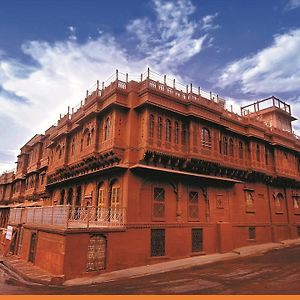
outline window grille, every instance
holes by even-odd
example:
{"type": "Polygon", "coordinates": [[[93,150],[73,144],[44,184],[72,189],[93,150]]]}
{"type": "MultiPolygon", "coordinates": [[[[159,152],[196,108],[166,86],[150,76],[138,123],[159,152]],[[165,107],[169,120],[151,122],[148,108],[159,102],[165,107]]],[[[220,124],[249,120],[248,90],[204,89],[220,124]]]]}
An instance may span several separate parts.
{"type": "Polygon", "coordinates": [[[201,142],[203,147],[206,148],[211,148],[211,138],[210,131],[206,128],[202,128],[201,133],[201,142]]]}
{"type": "Polygon", "coordinates": [[[182,123],[181,130],[181,141],[182,145],[186,145],[187,141],[187,129],[186,124],[182,123]]]}
{"type": "Polygon", "coordinates": [[[243,150],[244,152],[243,147],[243,142],[240,141],[239,144],[239,159],[243,159],[243,150]]]}
{"type": "Polygon", "coordinates": [[[153,208],[153,217],[156,218],[164,218],[165,214],[165,191],[163,188],[155,187],[154,189],[153,208]]]}
{"type": "Polygon", "coordinates": [[[166,121],[166,140],[167,142],[171,142],[171,122],[168,118],[166,121]]]}
{"type": "Polygon", "coordinates": [[[179,131],[179,123],[177,122],[175,122],[175,126],[174,129],[175,127],[174,132],[174,140],[175,144],[178,144],[179,140],[178,141],[179,131]]]}
{"type": "Polygon", "coordinates": [[[154,115],[151,114],[150,116],[149,123],[149,137],[152,138],[154,137],[154,115]]]}
{"type": "Polygon", "coordinates": [[[249,239],[255,239],[256,237],[256,228],[254,227],[249,227],[248,231],[249,237],[249,239]]]}
{"type": "Polygon", "coordinates": [[[229,141],[229,154],[230,156],[234,156],[234,143],[232,138],[230,138],[229,141]]]}
{"type": "Polygon", "coordinates": [[[162,138],[162,118],[160,117],[158,117],[158,139],[161,140],[162,138]]]}
{"type": "Polygon", "coordinates": [[[99,271],[105,269],[106,265],[106,240],[104,236],[100,235],[96,235],[91,237],[89,242],[87,254],[87,260],[86,271],[88,272],[95,271],[99,271]]]}
{"type": "Polygon", "coordinates": [[[203,229],[201,228],[192,228],[192,252],[199,252],[203,251],[203,229]]]}
{"type": "Polygon", "coordinates": [[[228,141],[227,137],[224,137],[223,140],[223,154],[226,155],[228,154],[228,141]]]}
{"type": "Polygon", "coordinates": [[[297,234],[299,238],[300,236],[300,226],[297,226],[297,234]]]}
{"type": "Polygon", "coordinates": [[[259,163],[260,161],[260,145],[257,144],[256,147],[256,159],[259,163]]]}
{"type": "Polygon", "coordinates": [[[199,192],[194,191],[190,191],[189,194],[189,207],[188,211],[189,219],[197,219],[199,218],[198,193],[199,192]]]}
{"type": "Polygon", "coordinates": [[[158,256],[165,256],[165,229],[151,229],[151,256],[155,257],[158,256]]]}
{"type": "Polygon", "coordinates": [[[220,194],[216,195],[216,208],[219,209],[223,209],[224,207],[224,196],[223,194],[220,194]]]}

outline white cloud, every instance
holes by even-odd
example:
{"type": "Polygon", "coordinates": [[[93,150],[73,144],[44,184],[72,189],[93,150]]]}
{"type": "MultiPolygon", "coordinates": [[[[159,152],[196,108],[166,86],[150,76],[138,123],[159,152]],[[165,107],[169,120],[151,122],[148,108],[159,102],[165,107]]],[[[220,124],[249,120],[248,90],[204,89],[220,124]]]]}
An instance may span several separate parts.
{"type": "Polygon", "coordinates": [[[190,1],[185,0],[169,1],[153,0],[156,19],[151,21],[148,17],[132,20],[127,26],[127,31],[132,34],[135,34],[138,41],[137,50],[147,54],[146,61],[153,64],[157,65],[157,68],[163,67],[174,72],[178,66],[183,64],[203,49],[206,39],[208,47],[212,39],[208,39],[208,33],[204,31],[207,31],[218,27],[212,23],[217,14],[203,17],[202,22],[198,23],[189,19],[189,16],[194,13],[196,9],[190,1]]]}
{"type": "Polygon", "coordinates": [[[202,23],[203,23],[201,28],[205,30],[211,30],[216,29],[221,27],[217,24],[214,24],[214,20],[218,15],[218,13],[216,13],[212,15],[207,15],[202,18],[202,23]]]}
{"type": "Polygon", "coordinates": [[[286,9],[288,10],[292,10],[300,7],[300,0],[289,0],[287,4],[286,5],[286,9]]]}
{"type": "Polygon", "coordinates": [[[239,86],[244,93],[263,94],[269,93],[272,94],[276,93],[299,92],[300,82],[300,29],[296,29],[283,34],[274,36],[273,44],[268,47],[259,51],[255,54],[233,62],[226,66],[222,71],[218,81],[218,86],[224,88],[236,84],[239,86]]]}
{"type": "Polygon", "coordinates": [[[70,33],[69,38],[71,40],[75,41],[77,40],[76,33],[76,29],[75,27],[71,25],[71,26],[68,27],[69,33],[70,33]]]}
{"type": "MultiPolygon", "coordinates": [[[[35,64],[24,64],[16,59],[3,55],[0,59],[0,121],[5,120],[6,124],[14,124],[13,128],[3,131],[1,138],[4,149],[17,149],[36,133],[42,133],[58,119],[59,114],[66,112],[67,105],[75,106],[84,98],[85,92],[97,79],[101,81],[107,79],[117,68],[121,71],[136,74],[144,71],[148,66],[162,73],[178,75],[176,73],[178,66],[187,61],[202,50],[204,42],[209,33],[200,33],[200,25],[190,20],[190,15],[196,10],[189,0],[167,1],[153,0],[156,20],[144,18],[134,20],[127,26],[127,30],[139,41],[138,48],[140,52],[140,56],[129,55],[113,36],[100,32],[98,38],[89,38],[83,43],[77,42],[75,26],[68,26],[69,36],[65,41],[50,43],[43,41],[29,41],[22,46],[22,50],[35,64]],[[5,141],[14,139],[8,147],[5,141]]],[[[6,161],[5,166],[0,164],[0,172],[8,166],[6,161]]],[[[0,152],[0,162],[3,156],[0,152]]]]}

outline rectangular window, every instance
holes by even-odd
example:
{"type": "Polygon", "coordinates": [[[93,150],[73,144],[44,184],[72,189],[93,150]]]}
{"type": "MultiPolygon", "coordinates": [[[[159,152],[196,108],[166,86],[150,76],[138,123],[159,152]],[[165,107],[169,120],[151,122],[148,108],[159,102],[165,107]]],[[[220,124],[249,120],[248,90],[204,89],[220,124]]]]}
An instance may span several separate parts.
{"type": "Polygon", "coordinates": [[[256,228],[254,227],[249,227],[248,231],[249,235],[249,239],[253,240],[256,239],[256,228]]]}
{"type": "Polygon", "coordinates": [[[151,229],[151,255],[152,257],[161,256],[165,256],[165,229],[151,229]]]}
{"type": "Polygon", "coordinates": [[[189,202],[188,213],[189,219],[193,219],[191,220],[197,219],[199,218],[199,214],[198,199],[198,192],[194,191],[190,191],[189,194],[189,202]]]}
{"type": "Polygon", "coordinates": [[[219,209],[223,209],[224,207],[224,195],[222,194],[217,194],[216,197],[216,208],[219,209]]]}
{"type": "Polygon", "coordinates": [[[192,252],[199,252],[203,251],[203,229],[201,228],[192,228],[192,252]]]}
{"type": "Polygon", "coordinates": [[[163,219],[165,216],[165,192],[164,188],[156,187],[154,187],[153,198],[153,217],[156,218],[163,219]]]}
{"type": "Polygon", "coordinates": [[[300,226],[297,226],[297,234],[299,238],[300,236],[300,226]]]}
{"type": "Polygon", "coordinates": [[[19,236],[17,250],[17,255],[20,256],[22,247],[23,240],[23,236],[24,228],[22,227],[19,232],[19,236]]]}
{"type": "Polygon", "coordinates": [[[245,190],[246,210],[246,211],[250,212],[254,212],[254,203],[253,190],[245,190]]]}

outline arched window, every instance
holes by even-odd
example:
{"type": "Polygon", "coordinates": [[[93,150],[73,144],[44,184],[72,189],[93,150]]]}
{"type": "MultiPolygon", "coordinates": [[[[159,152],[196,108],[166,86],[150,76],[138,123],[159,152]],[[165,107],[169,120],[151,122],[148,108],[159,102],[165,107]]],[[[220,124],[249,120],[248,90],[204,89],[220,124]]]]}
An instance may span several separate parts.
{"type": "Polygon", "coordinates": [[[284,197],[282,193],[277,193],[277,196],[275,193],[274,198],[274,202],[276,211],[282,211],[283,206],[284,202],[284,197]]]}
{"type": "Polygon", "coordinates": [[[118,181],[119,180],[114,180],[111,185],[110,198],[110,206],[113,207],[118,207],[120,204],[120,185],[118,181]]]}
{"type": "Polygon", "coordinates": [[[202,147],[207,148],[211,148],[211,137],[209,129],[205,128],[202,128],[201,133],[201,141],[202,147]]]}
{"type": "Polygon", "coordinates": [[[179,123],[177,122],[175,122],[174,131],[174,140],[175,144],[178,144],[179,140],[178,141],[179,131],[179,123]]]}
{"type": "Polygon", "coordinates": [[[256,159],[259,163],[260,159],[260,145],[257,144],[256,147],[256,159]]]}
{"type": "Polygon", "coordinates": [[[109,139],[110,135],[110,126],[111,128],[110,118],[108,117],[105,122],[104,131],[104,139],[105,141],[109,139]]]}
{"type": "Polygon", "coordinates": [[[154,137],[154,115],[151,114],[150,116],[149,123],[149,137],[152,138],[154,137]]]}
{"type": "Polygon", "coordinates": [[[60,145],[59,144],[56,148],[56,152],[58,156],[59,159],[61,159],[62,155],[62,149],[60,145]]]}
{"type": "Polygon", "coordinates": [[[182,145],[186,145],[187,139],[187,127],[185,123],[182,123],[181,128],[181,141],[182,145]]]}
{"type": "Polygon", "coordinates": [[[239,159],[243,159],[243,142],[239,141],[239,159]]]}
{"type": "Polygon", "coordinates": [[[91,134],[89,131],[87,134],[87,146],[91,145],[91,134]]]}
{"type": "Polygon", "coordinates": [[[158,117],[158,139],[160,139],[161,141],[162,137],[162,117],[158,117]]]}
{"type": "Polygon", "coordinates": [[[74,155],[75,149],[75,138],[72,139],[71,148],[71,155],[74,155]]]}
{"type": "Polygon", "coordinates": [[[97,207],[103,207],[105,206],[104,199],[104,193],[105,189],[103,183],[99,183],[97,189],[97,207]]]}
{"type": "Polygon", "coordinates": [[[68,191],[67,199],[67,203],[68,205],[72,205],[73,199],[73,190],[71,187],[68,191]]]}
{"type": "Polygon", "coordinates": [[[82,190],[81,186],[78,186],[76,190],[76,201],[75,206],[77,207],[81,206],[82,190]]]}
{"type": "Polygon", "coordinates": [[[234,156],[234,143],[232,138],[230,138],[229,141],[229,154],[230,156],[234,156]]]}
{"type": "Polygon", "coordinates": [[[64,205],[65,195],[65,190],[63,190],[65,189],[61,190],[60,195],[60,205],[64,205]]]}
{"type": "Polygon", "coordinates": [[[266,147],[265,149],[265,164],[268,165],[269,163],[269,151],[266,147]]]}
{"type": "Polygon", "coordinates": [[[166,122],[166,140],[167,142],[171,142],[171,120],[167,119],[166,122]]]}
{"type": "Polygon", "coordinates": [[[227,137],[223,137],[223,154],[226,155],[228,154],[228,141],[227,137]]]}

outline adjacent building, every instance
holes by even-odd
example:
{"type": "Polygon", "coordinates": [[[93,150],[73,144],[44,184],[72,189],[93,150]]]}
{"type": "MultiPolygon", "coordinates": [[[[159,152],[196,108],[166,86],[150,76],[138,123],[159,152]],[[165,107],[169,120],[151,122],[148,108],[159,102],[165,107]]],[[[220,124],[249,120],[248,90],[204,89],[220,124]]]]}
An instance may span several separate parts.
{"type": "Polygon", "coordinates": [[[2,228],[2,251],[7,255],[13,255],[38,266],[55,275],[62,275],[66,279],[136,266],[150,264],[172,259],[218,252],[223,253],[242,246],[296,238],[300,235],[300,139],[293,133],[291,122],[295,119],[288,104],[273,96],[241,108],[241,114],[236,114],[225,109],[224,100],[214,94],[189,86],[182,86],[174,80],[170,81],[166,76],[160,77],[149,71],[132,81],[127,74],[117,73],[109,82],[97,85],[76,108],[71,109],[43,134],[35,136],[21,148],[15,172],[4,173],[0,178],[0,224],[2,228]],[[7,225],[13,227],[11,239],[6,239],[7,225]]]}

